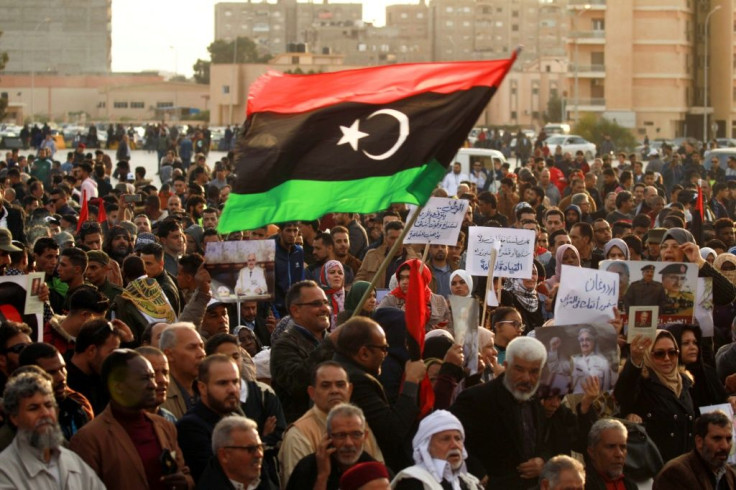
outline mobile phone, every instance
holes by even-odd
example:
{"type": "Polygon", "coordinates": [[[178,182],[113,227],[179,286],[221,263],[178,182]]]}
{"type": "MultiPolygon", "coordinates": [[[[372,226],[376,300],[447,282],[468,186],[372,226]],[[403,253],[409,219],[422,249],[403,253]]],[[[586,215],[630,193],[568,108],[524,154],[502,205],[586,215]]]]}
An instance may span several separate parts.
{"type": "Polygon", "coordinates": [[[129,203],[137,203],[141,202],[142,199],[140,194],[133,194],[131,195],[125,195],[124,198],[124,202],[129,203]]]}
{"type": "Polygon", "coordinates": [[[177,473],[178,471],[178,466],[176,462],[175,456],[175,452],[173,452],[168,449],[164,449],[159,457],[161,465],[162,475],[165,476],[177,473]]]}

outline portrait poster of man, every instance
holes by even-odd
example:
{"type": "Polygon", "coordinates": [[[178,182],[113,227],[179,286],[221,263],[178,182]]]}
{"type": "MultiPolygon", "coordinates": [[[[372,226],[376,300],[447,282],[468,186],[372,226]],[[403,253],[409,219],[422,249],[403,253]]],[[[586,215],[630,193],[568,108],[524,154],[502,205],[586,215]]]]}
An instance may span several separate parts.
{"type": "Polygon", "coordinates": [[[658,322],[658,318],[659,306],[634,306],[629,309],[629,316],[627,326],[627,343],[631,343],[634,337],[638,336],[647,337],[653,340],[655,339],[658,322]]]}
{"type": "Polygon", "coordinates": [[[569,393],[578,394],[583,393],[583,382],[586,378],[594,376],[598,378],[601,391],[611,391],[618,377],[619,355],[617,347],[617,333],[611,325],[570,325],[549,327],[535,330],[536,337],[547,347],[548,359],[543,369],[540,384],[563,395],[569,393]]]}
{"type": "Polygon", "coordinates": [[[672,262],[624,261],[615,261],[608,260],[600,262],[599,269],[618,273],[620,277],[620,295],[619,308],[624,319],[625,325],[629,325],[630,309],[634,307],[658,307],[658,323],[688,323],[692,322],[696,302],[697,280],[698,269],[696,264],[672,262]]]}
{"type": "Polygon", "coordinates": [[[229,302],[242,301],[247,299],[268,300],[273,298],[275,278],[274,272],[275,244],[274,240],[246,240],[242,241],[218,242],[209,242],[205,251],[205,266],[211,275],[213,295],[219,300],[229,302]]]}
{"type": "Polygon", "coordinates": [[[451,307],[453,318],[453,325],[455,337],[455,343],[463,346],[463,352],[465,360],[464,367],[468,369],[471,374],[475,374],[478,370],[478,354],[479,348],[478,344],[479,304],[475,298],[463,297],[449,294],[448,299],[451,307]]]}
{"type": "MultiPolygon", "coordinates": [[[[0,321],[11,321],[28,324],[32,330],[32,334],[31,338],[35,339],[39,342],[43,342],[43,310],[40,311],[27,301],[27,297],[30,296],[33,280],[44,274],[37,273],[32,276],[28,275],[6,276],[0,276],[0,321]]],[[[36,296],[36,302],[40,303],[36,296]]]]}

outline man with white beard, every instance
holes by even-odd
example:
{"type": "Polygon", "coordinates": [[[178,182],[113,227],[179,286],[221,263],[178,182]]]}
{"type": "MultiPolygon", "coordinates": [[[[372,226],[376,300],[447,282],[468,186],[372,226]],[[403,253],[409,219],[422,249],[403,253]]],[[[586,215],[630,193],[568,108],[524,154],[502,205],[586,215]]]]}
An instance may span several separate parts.
{"type": "Polygon", "coordinates": [[[78,455],[62,446],[64,438],[57,421],[57,407],[51,382],[40,373],[24,372],[10,379],[4,391],[4,407],[12,422],[17,428],[17,433],[12,443],[0,455],[0,488],[29,489],[52,488],[67,489],[105,489],[104,485],[93,471],[78,455]]]}
{"type": "Polygon", "coordinates": [[[413,458],[416,464],[401,471],[392,482],[392,488],[396,490],[431,490],[449,488],[456,490],[480,490],[482,487],[478,479],[467,471],[465,464],[467,453],[464,448],[465,433],[462,425],[458,419],[448,411],[438,410],[423,419],[413,439],[413,458]]]}
{"type": "Polygon", "coordinates": [[[450,410],[461,421],[467,435],[465,446],[470,456],[481,464],[488,478],[487,488],[496,488],[525,490],[536,485],[545,460],[554,455],[545,446],[541,424],[544,416],[541,405],[534,397],[539,386],[541,371],[548,357],[544,345],[534,337],[517,337],[508,344],[504,361],[505,373],[489,382],[462,391],[450,410]]]}

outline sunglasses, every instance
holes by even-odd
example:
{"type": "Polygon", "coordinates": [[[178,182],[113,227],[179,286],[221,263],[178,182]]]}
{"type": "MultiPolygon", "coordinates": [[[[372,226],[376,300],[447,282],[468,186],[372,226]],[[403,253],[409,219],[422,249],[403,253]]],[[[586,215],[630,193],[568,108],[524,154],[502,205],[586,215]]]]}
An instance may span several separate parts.
{"type": "Polygon", "coordinates": [[[28,343],[18,343],[20,344],[16,344],[11,347],[7,348],[6,351],[7,353],[20,354],[21,351],[30,344],[28,343]]]}
{"type": "Polygon", "coordinates": [[[679,356],[679,351],[676,349],[671,349],[667,350],[662,350],[652,351],[651,354],[652,358],[659,360],[663,360],[667,357],[675,359],[679,356]]]}

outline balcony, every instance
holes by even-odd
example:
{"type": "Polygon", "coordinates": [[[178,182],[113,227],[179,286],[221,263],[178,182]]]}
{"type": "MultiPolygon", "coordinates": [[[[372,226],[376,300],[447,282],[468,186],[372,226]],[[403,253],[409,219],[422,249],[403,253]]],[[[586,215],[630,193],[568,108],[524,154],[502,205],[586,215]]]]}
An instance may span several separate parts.
{"type": "Polygon", "coordinates": [[[579,112],[601,112],[606,111],[605,98],[580,98],[576,101],[574,97],[568,99],[566,107],[568,111],[576,111],[576,107],[579,112]]]}
{"type": "Polygon", "coordinates": [[[579,78],[600,78],[605,77],[605,65],[601,64],[584,65],[580,64],[581,65],[570,64],[568,70],[569,75],[573,77],[576,71],[579,78]]]}
{"type": "Polygon", "coordinates": [[[582,9],[591,10],[600,10],[606,8],[607,0],[568,0],[568,10],[578,10],[582,9]]]}

